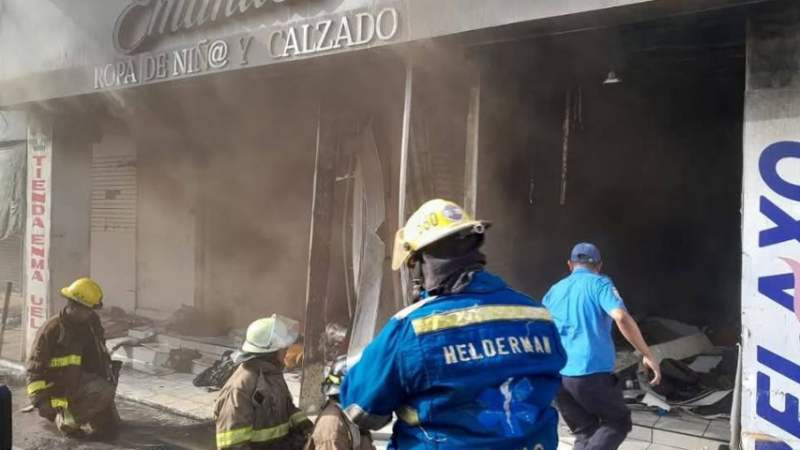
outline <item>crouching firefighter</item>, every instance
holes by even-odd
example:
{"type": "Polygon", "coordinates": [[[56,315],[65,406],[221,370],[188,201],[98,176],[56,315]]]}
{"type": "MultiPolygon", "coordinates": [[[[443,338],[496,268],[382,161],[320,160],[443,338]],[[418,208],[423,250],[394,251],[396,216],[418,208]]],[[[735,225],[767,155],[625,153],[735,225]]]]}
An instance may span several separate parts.
{"type": "Polygon", "coordinates": [[[314,425],[294,404],[283,374],[283,363],[286,351],[298,338],[299,322],[277,315],[255,321],[247,329],[245,342],[233,356],[233,360],[238,367],[223,388],[215,404],[214,413],[216,424],[216,440],[218,449],[266,449],[297,450],[302,449],[314,425]]]}
{"type": "Polygon", "coordinates": [[[82,278],[61,290],[61,295],[69,301],[57,317],[50,318],[39,331],[33,344],[27,367],[27,391],[31,402],[42,418],[56,422],[58,429],[68,437],[79,437],[87,435],[98,437],[113,437],[117,432],[119,418],[114,402],[119,366],[113,366],[105,344],[104,330],[95,310],[102,307],[103,294],[100,286],[91,279],[82,278]]]}
{"type": "Polygon", "coordinates": [[[375,450],[371,434],[368,430],[361,429],[350,420],[344,412],[340,404],[340,385],[346,374],[347,370],[346,356],[340,356],[331,367],[330,372],[323,382],[322,391],[328,398],[328,402],[319,415],[314,426],[314,431],[304,450],[375,450]]]}
{"type": "Polygon", "coordinates": [[[541,304],[509,288],[501,278],[484,270],[486,259],[480,250],[488,223],[474,220],[455,203],[439,199],[426,202],[396,234],[392,265],[393,270],[407,267],[414,282],[413,304],[396,314],[350,368],[341,388],[341,398],[347,414],[359,426],[375,430],[387,425],[394,411],[399,419],[394,425],[389,449],[511,449],[556,450],[558,441],[557,430],[558,414],[551,404],[560,386],[559,370],[565,365],[566,358],[550,314],[541,304]]]}

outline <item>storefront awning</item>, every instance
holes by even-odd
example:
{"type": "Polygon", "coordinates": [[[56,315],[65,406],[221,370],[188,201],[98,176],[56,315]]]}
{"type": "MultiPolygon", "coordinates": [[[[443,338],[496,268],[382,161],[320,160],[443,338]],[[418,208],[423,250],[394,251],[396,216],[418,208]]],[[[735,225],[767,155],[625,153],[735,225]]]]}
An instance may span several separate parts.
{"type": "Polygon", "coordinates": [[[578,1],[525,0],[284,0],[92,0],[76,3],[69,0],[5,0],[0,20],[0,107],[50,99],[119,89],[390,45],[533,21],[600,11],[652,6],[657,14],[674,14],[755,1],[751,0],[699,0],[690,3],[673,0],[586,0],[578,1]]]}

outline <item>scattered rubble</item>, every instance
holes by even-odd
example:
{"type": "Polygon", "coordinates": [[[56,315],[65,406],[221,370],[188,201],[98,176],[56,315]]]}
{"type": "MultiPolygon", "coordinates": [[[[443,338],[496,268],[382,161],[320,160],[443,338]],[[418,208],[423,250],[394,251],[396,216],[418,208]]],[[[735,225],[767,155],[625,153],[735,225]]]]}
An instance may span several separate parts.
{"type": "Polygon", "coordinates": [[[128,331],[136,327],[149,325],[153,322],[149,319],[144,317],[138,316],[134,313],[128,313],[120,307],[111,307],[109,308],[100,309],[98,313],[105,330],[105,335],[106,339],[114,339],[128,336],[128,331]]]}
{"type": "Polygon", "coordinates": [[[170,317],[164,326],[167,332],[182,335],[198,336],[202,337],[221,336],[227,334],[228,330],[225,321],[205,313],[194,307],[184,305],[170,317]]]}
{"type": "Polygon", "coordinates": [[[202,359],[203,355],[196,349],[182,348],[170,349],[168,358],[165,365],[173,369],[177,372],[184,373],[190,373],[192,368],[193,361],[195,360],[202,359]]]}
{"type": "Polygon", "coordinates": [[[223,354],[213,365],[198,375],[193,381],[193,385],[197,387],[206,387],[214,389],[221,389],[233,373],[235,369],[234,363],[231,357],[234,351],[228,351],[223,354]]]}
{"type": "Polygon", "coordinates": [[[649,347],[653,354],[659,361],[668,360],[682,360],[713,351],[713,345],[706,335],[702,333],[697,333],[681,337],[671,341],[649,347]]]}
{"type": "Polygon", "coordinates": [[[113,357],[124,362],[126,366],[136,370],[156,375],[162,375],[175,372],[184,372],[197,375],[209,368],[226,352],[233,351],[241,345],[242,339],[229,336],[206,337],[186,336],[167,333],[162,326],[151,325],[129,329],[128,336],[107,340],[108,349],[113,351],[113,357]]]}
{"type": "Polygon", "coordinates": [[[640,358],[631,348],[621,345],[617,357],[615,371],[624,383],[626,401],[636,403],[661,411],[680,410],[706,418],[721,418],[730,417],[737,362],[737,349],[732,346],[715,346],[713,341],[730,343],[732,331],[726,329],[713,335],[714,341],[703,331],[696,327],[668,319],[650,318],[640,322],[640,327],[648,342],[653,342],[651,350],[660,363],[662,371],[662,383],[657,387],[652,387],[639,369],[640,358]]]}

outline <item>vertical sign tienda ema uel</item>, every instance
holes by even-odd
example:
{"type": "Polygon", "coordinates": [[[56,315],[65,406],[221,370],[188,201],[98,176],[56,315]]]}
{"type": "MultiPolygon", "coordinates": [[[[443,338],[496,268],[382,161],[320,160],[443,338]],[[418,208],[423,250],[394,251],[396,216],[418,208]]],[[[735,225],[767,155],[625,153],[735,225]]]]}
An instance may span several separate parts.
{"type": "Polygon", "coordinates": [[[48,309],[50,282],[49,263],[51,216],[51,200],[52,138],[49,124],[40,123],[29,128],[28,139],[27,220],[25,243],[25,331],[25,356],[29,355],[31,346],[37,334],[48,318],[48,309]]]}

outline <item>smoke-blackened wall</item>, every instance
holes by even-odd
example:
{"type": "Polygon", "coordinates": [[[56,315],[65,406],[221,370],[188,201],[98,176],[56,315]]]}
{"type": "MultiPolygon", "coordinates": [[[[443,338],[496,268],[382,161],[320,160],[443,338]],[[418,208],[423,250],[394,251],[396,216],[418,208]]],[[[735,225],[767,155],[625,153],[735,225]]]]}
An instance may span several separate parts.
{"type": "Polygon", "coordinates": [[[252,82],[237,86],[228,84],[216,98],[223,104],[215,111],[209,111],[205,123],[198,123],[197,135],[207,136],[213,147],[205,148],[200,171],[201,194],[198,223],[202,256],[202,304],[205,310],[229,312],[233,326],[245,326],[257,317],[276,313],[299,319],[303,317],[306,293],[318,101],[308,93],[310,80],[279,78],[267,83],[252,82]],[[208,129],[209,122],[216,122],[216,126],[208,129]]]}
{"type": "Polygon", "coordinates": [[[129,130],[129,139],[135,144],[138,189],[136,239],[136,309],[141,313],[162,320],[184,305],[197,307],[216,322],[215,332],[244,327],[256,318],[276,313],[302,320],[308,273],[307,264],[318,103],[309,77],[265,76],[260,71],[131,90],[105,99],[109,117],[129,130]]]}
{"type": "MultiPolygon", "coordinates": [[[[330,255],[328,305],[319,311],[328,320],[347,324],[348,309],[343,281],[353,262],[339,251],[346,245],[338,238],[351,232],[352,191],[345,203],[346,191],[352,190],[354,151],[347,143],[369,130],[380,157],[384,183],[381,194],[388,203],[380,232],[387,243],[394,231],[397,190],[396,170],[402,110],[402,80],[393,70],[392,58],[371,56],[338,60],[322,70],[313,62],[291,67],[282,73],[260,70],[130,91],[116,99],[111,113],[127,124],[138,151],[137,307],[162,318],[184,305],[194,306],[219,322],[218,330],[244,327],[256,318],[276,313],[302,320],[304,315],[309,274],[309,251],[320,107],[335,108],[337,115],[335,185],[331,223],[317,223],[318,227],[332,227],[336,236],[330,255]],[[359,64],[360,73],[352,74],[353,64],[359,64]]],[[[392,297],[391,274],[387,271],[386,295],[392,297]]],[[[393,314],[398,308],[393,306],[384,316],[393,314]]]]}
{"type": "Polygon", "coordinates": [[[605,261],[603,269],[615,282],[633,313],[662,315],[698,324],[735,323],[739,311],[742,93],[744,68],[742,59],[719,60],[713,70],[672,59],[670,71],[630,61],[621,83],[603,85],[615,53],[602,45],[596,32],[517,45],[510,54],[527,56],[519,58],[486,57],[484,74],[478,215],[495,222],[486,239],[490,265],[516,286],[540,300],[551,285],[569,273],[566,264],[572,245],[583,240],[594,242],[601,248],[605,261]],[[562,203],[565,126],[569,131],[564,199],[562,203]]]}

